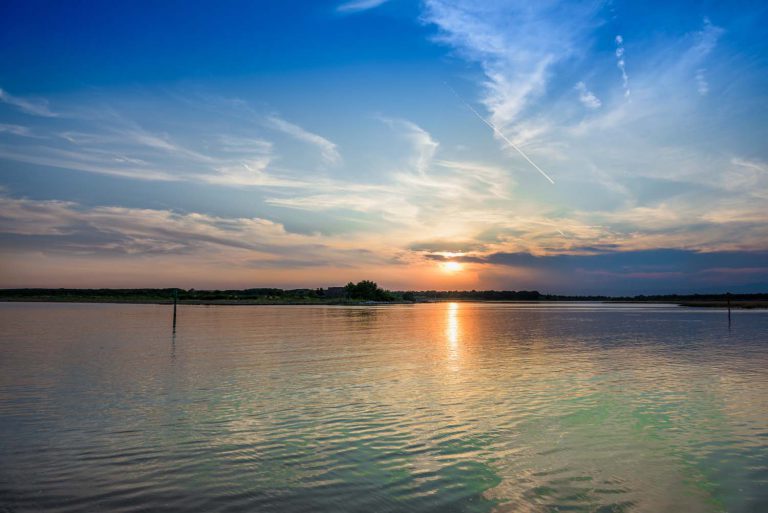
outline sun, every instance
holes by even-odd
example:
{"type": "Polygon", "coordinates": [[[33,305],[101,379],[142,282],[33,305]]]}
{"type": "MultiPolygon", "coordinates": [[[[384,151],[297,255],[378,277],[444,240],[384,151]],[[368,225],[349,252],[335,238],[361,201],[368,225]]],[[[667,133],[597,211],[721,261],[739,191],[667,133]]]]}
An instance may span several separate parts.
{"type": "Polygon", "coordinates": [[[453,261],[449,261],[445,262],[441,262],[440,265],[441,270],[447,273],[454,273],[463,270],[463,266],[461,263],[453,261]]]}

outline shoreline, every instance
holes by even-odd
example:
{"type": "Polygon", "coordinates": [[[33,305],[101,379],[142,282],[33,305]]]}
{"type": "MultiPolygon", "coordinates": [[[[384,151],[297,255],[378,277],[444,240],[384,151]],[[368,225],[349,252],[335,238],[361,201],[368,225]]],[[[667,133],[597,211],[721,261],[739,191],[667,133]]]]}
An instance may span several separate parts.
{"type": "MultiPolygon", "coordinates": [[[[247,300],[179,300],[175,303],[179,306],[187,305],[192,306],[283,306],[289,305],[294,306],[373,306],[403,304],[415,304],[424,302],[400,301],[349,301],[343,300],[329,301],[269,301],[247,300]]],[[[124,300],[118,299],[74,298],[0,298],[0,303],[55,303],[112,304],[148,304],[172,306],[175,301],[164,299],[128,299],[124,300]]]]}
{"type": "MultiPolygon", "coordinates": [[[[436,299],[423,301],[361,301],[339,300],[295,301],[222,300],[179,300],[176,305],[199,306],[378,306],[457,302],[499,304],[543,304],[566,303],[632,304],[653,305],[674,305],[687,308],[728,308],[728,303],[724,301],[641,301],[621,300],[609,301],[579,300],[558,301],[540,300],[498,300],[436,299]]],[[[71,303],[94,304],[138,304],[173,305],[175,301],[167,299],[129,299],[85,298],[61,298],[49,297],[27,298],[7,298],[0,297],[0,303],[71,303]]],[[[741,310],[768,309],[768,301],[732,301],[730,306],[732,310],[741,310]]]]}

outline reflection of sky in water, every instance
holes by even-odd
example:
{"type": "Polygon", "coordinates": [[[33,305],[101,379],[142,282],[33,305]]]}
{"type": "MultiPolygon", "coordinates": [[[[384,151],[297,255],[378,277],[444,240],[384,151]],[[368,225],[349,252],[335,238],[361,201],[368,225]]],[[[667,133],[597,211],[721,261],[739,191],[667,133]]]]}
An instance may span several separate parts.
{"type": "Polygon", "coordinates": [[[729,332],[724,312],[626,306],[445,303],[364,308],[304,307],[181,307],[175,339],[170,333],[170,309],[159,306],[76,305],[0,305],[0,461],[0,508],[71,511],[88,507],[107,509],[246,509],[264,511],[560,511],[767,511],[768,356],[768,312],[736,312],[729,332]]]}

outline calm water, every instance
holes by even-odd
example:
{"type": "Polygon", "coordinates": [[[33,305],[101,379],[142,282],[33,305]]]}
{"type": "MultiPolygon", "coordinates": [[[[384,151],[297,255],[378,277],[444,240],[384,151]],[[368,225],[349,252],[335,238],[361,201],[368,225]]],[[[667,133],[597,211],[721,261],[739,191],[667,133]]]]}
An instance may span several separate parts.
{"type": "Polygon", "coordinates": [[[357,308],[333,307],[180,307],[178,331],[172,336],[170,307],[145,305],[0,304],[0,512],[49,511],[484,512],[582,511],[587,512],[768,512],[768,312],[736,312],[730,331],[723,311],[644,306],[475,304],[463,303],[357,308]]]}

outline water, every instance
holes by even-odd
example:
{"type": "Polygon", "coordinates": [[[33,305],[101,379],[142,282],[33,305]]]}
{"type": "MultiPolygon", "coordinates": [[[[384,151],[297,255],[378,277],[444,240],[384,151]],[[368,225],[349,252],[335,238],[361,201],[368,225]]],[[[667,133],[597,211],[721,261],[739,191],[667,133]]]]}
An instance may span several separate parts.
{"type": "Polygon", "coordinates": [[[150,305],[0,304],[0,511],[485,512],[768,512],[768,312],[736,312],[730,330],[724,311],[629,305],[539,305],[458,303],[355,308],[299,306],[180,306],[178,330],[171,334],[171,307],[150,305]]]}

